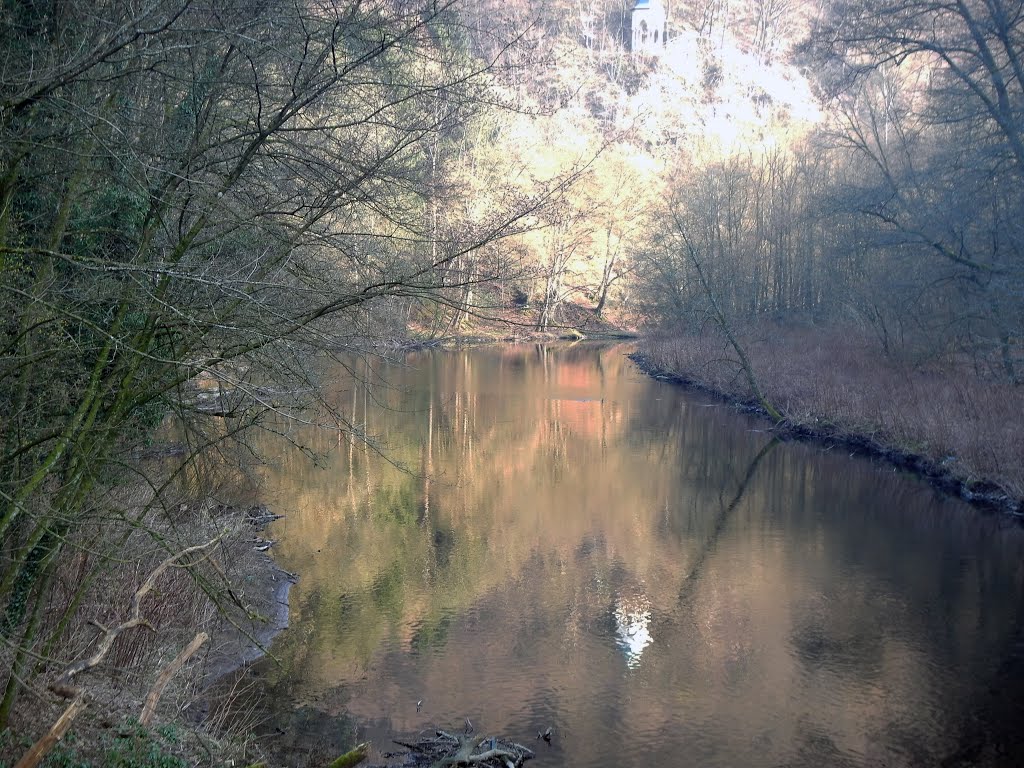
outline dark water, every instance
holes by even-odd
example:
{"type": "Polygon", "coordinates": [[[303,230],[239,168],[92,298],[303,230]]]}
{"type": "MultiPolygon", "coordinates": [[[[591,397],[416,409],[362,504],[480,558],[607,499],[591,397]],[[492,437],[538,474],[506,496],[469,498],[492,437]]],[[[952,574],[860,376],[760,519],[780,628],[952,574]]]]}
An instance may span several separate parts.
{"type": "Polygon", "coordinates": [[[292,624],[272,647],[280,663],[263,662],[253,673],[263,679],[281,744],[305,744],[338,736],[337,715],[351,714],[363,737],[388,750],[390,736],[472,720],[478,733],[503,735],[539,746],[536,766],[901,766],[1024,765],[1022,587],[1024,534],[1006,518],[980,513],[880,464],[814,446],[775,443],[756,420],[637,373],[619,348],[529,346],[413,353],[404,366],[372,367],[372,389],[338,373],[337,400],[380,441],[383,457],[363,444],[330,445],[325,435],[297,430],[296,440],[327,455],[316,467],[293,451],[265,471],[265,493],[286,517],[274,530],[279,564],[302,575],[291,594],[292,624]],[[536,741],[536,732],[551,726],[553,746],[536,741]]]}

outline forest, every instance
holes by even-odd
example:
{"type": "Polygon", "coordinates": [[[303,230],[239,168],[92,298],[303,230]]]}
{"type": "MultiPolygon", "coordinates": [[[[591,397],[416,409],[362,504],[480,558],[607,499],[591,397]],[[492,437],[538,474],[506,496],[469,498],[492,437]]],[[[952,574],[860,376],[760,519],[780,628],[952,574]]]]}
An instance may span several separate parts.
{"type": "MultiPolygon", "coordinates": [[[[372,440],[355,418],[327,397],[320,376],[326,365],[443,340],[574,337],[634,333],[647,368],[749,404],[790,429],[853,440],[940,478],[963,495],[1011,508],[1024,496],[1024,8],[1011,0],[706,0],[666,6],[666,39],[652,49],[630,50],[631,0],[151,0],[82,2],[4,0],[0,9],[0,702],[0,732],[25,727],[39,699],[66,698],[48,724],[88,698],[73,678],[96,667],[116,668],[127,689],[146,691],[166,662],[159,649],[181,650],[217,614],[251,618],[252,606],[237,596],[225,546],[240,523],[207,501],[232,456],[257,461],[250,436],[288,420],[317,425],[343,439],[372,440]],[[153,587],[166,596],[159,609],[139,604],[153,587]]],[[[25,751],[5,735],[3,755],[25,751]]]]}

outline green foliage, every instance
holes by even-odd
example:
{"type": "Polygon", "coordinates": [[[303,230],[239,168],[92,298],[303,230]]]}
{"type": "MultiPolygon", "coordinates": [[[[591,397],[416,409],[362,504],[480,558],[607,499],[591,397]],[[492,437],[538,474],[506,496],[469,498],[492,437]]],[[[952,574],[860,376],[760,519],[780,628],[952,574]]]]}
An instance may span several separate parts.
{"type": "Polygon", "coordinates": [[[45,768],[93,768],[93,764],[82,758],[74,745],[66,743],[58,743],[42,763],[45,768]]]}
{"type": "Polygon", "coordinates": [[[90,759],[81,754],[87,750],[76,741],[73,732],[55,746],[42,763],[43,768],[188,768],[188,761],[171,753],[170,748],[180,740],[180,731],[176,725],[163,725],[151,732],[137,723],[124,723],[118,735],[106,739],[102,745],[102,758],[90,759]]]}
{"type": "Polygon", "coordinates": [[[177,744],[181,739],[181,731],[179,726],[175,723],[166,723],[160,725],[155,729],[157,734],[166,742],[170,744],[177,744]]]}
{"type": "Polygon", "coordinates": [[[136,723],[127,733],[123,731],[115,737],[104,755],[103,765],[112,768],[187,768],[188,762],[182,758],[172,754],[167,750],[170,740],[161,732],[154,733],[136,723]]]}
{"type": "Polygon", "coordinates": [[[102,185],[88,200],[79,200],[69,227],[68,248],[75,253],[100,258],[127,258],[140,237],[147,210],[147,201],[144,195],[122,184],[119,178],[102,185]]]}

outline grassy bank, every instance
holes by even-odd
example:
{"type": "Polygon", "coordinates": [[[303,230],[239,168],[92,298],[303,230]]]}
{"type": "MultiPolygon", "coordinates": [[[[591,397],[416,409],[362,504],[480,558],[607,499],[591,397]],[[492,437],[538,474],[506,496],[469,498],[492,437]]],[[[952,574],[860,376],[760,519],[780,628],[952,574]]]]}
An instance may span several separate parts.
{"type": "MultiPolygon", "coordinates": [[[[957,360],[886,355],[872,339],[852,329],[770,327],[747,333],[746,353],[765,396],[786,418],[779,429],[792,435],[819,438],[880,456],[927,476],[933,483],[976,503],[1019,512],[1024,494],[1024,389],[984,374],[957,360]]],[[[705,334],[652,339],[643,342],[637,359],[647,371],[716,393],[728,399],[754,408],[749,387],[724,340],[705,334]]]]}

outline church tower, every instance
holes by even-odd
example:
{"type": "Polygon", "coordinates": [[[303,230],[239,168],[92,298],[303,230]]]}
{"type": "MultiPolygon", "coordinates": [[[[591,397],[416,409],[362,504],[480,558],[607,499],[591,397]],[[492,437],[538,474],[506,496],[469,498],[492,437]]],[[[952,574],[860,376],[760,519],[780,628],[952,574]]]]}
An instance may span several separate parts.
{"type": "Polygon", "coordinates": [[[666,45],[667,27],[667,18],[664,6],[660,0],[636,0],[631,16],[631,50],[636,53],[645,53],[649,55],[657,55],[661,53],[666,45]]]}

